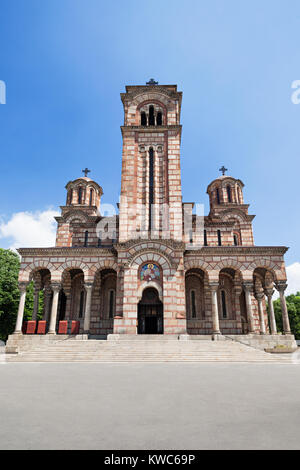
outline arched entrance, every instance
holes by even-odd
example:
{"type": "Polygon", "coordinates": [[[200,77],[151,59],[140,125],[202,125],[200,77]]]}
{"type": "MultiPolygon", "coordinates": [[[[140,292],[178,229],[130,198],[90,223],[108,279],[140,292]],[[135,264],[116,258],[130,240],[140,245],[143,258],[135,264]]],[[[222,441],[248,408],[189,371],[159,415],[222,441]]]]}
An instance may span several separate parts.
{"type": "Polygon", "coordinates": [[[152,287],[144,289],[143,293],[142,298],[138,305],[138,334],[163,334],[163,305],[159,298],[157,290],[152,287]]]}

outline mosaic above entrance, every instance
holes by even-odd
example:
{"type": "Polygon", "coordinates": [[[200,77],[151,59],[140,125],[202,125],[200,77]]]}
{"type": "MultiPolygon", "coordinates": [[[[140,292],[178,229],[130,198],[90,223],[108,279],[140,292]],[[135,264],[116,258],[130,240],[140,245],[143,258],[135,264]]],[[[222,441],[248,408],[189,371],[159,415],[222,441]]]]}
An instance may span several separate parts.
{"type": "Polygon", "coordinates": [[[142,267],[140,274],[140,277],[141,281],[149,281],[153,280],[161,278],[160,277],[160,270],[157,264],[149,263],[142,267]]]}

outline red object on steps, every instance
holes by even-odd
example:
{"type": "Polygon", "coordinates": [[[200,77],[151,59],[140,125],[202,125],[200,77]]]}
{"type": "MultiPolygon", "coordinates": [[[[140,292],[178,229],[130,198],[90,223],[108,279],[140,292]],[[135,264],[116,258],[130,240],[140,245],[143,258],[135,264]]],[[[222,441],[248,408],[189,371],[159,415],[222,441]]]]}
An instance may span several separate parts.
{"type": "Polygon", "coordinates": [[[71,334],[74,335],[79,334],[80,325],[80,321],[72,321],[71,324],[71,334]]]}
{"type": "Polygon", "coordinates": [[[68,326],[68,322],[66,321],[59,321],[59,325],[58,334],[62,334],[67,335],[68,326]]]}
{"type": "Polygon", "coordinates": [[[44,321],[38,321],[37,332],[37,334],[42,334],[40,335],[46,334],[46,326],[47,322],[43,320],[44,321]]]}
{"type": "Polygon", "coordinates": [[[37,323],[38,322],[30,320],[32,321],[27,321],[26,330],[26,334],[35,334],[36,330],[36,327],[37,323]]]}

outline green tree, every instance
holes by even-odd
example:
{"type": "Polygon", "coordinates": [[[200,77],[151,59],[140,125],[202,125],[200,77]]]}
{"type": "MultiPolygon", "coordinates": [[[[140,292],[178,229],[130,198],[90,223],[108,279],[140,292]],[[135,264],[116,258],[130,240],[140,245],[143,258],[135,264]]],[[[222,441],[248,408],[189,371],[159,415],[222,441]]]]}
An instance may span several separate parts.
{"type": "Polygon", "coordinates": [[[18,273],[20,265],[20,261],[18,255],[10,250],[0,249],[0,340],[6,340],[8,335],[12,332],[15,325],[19,299],[18,280],[18,273]]]}
{"type": "MultiPolygon", "coordinates": [[[[17,254],[13,251],[0,248],[0,340],[6,341],[9,334],[13,333],[16,321],[20,294],[18,287],[18,276],[20,265],[20,260],[17,254]]],[[[27,289],[24,313],[24,319],[27,320],[32,318],[33,305],[33,282],[29,282],[27,289]]],[[[41,291],[40,293],[38,319],[42,318],[43,306],[43,295],[41,291]]]]}
{"type": "MultiPolygon", "coordinates": [[[[300,292],[297,292],[295,295],[293,294],[286,297],[286,302],[289,316],[291,331],[295,336],[296,339],[300,339],[300,292]]],[[[280,299],[278,299],[273,302],[275,315],[277,326],[279,332],[283,332],[282,318],[280,302],[280,299]]]]}

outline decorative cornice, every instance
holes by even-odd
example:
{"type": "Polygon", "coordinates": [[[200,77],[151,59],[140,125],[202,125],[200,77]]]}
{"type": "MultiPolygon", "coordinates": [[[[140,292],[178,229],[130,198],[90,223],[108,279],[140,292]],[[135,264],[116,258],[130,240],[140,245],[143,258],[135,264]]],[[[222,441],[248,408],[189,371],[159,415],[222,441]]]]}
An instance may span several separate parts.
{"type": "Polygon", "coordinates": [[[153,133],[154,131],[157,132],[161,132],[173,130],[179,130],[181,134],[182,128],[182,126],[180,125],[157,126],[141,126],[131,125],[129,126],[120,126],[122,134],[126,131],[135,131],[148,132],[153,133]]]}
{"type": "Polygon", "coordinates": [[[265,254],[268,255],[284,255],[287,251],[289,247],[279,246],[221,246],[209,247],[203,246],[202,248],[195,250],[186,250],[184,255],[192,255],[196,254],[207,255],[223,255],[228,254],[237,255],[241,254],[246,255],[250,254],[259,255],[265,254]]]}
{"type": "MultiPolygon", "coordinates": [[[[171,239],[138,239],[134,240],[129,240],[125,242],[115,244],[114,247],[117,251],[126,250],[136,245],[138,246],[139,245],[147,243],[155,244],[156,246],[161,245],[177,250],[183,251],[185,248],[185,243],[176,241],[171,239]]],[[[148,248],[151,250],[151,247],[148,248]]]]}
{"type": "Polygon", "coordinates": [[[53,256],[57,257],[64,256],[82,256],[86,257],[89,256],[93,256],[114,255],[115,251],[114,248],[109,248],[87,247],[50,247],[48,248],[19,248],[17,251],[22,257],[27,256],[53,256]]]}

